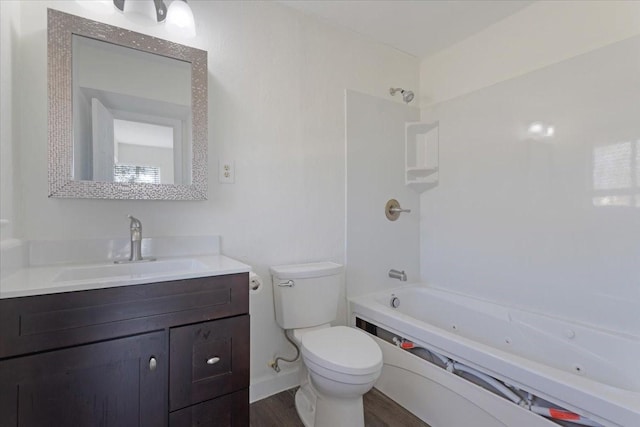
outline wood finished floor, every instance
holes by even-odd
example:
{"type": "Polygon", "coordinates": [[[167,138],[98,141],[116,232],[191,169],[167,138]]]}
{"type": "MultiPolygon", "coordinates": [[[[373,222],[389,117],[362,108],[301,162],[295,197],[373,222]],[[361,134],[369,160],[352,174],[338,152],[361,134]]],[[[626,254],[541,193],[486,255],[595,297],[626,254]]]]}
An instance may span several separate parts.
{"type": "MultiPolygon", "coordinates": [[[[295,389],[291,389],[254,403],[250,407],[250,427],[304,427],[296,412],[294,400],[295,389]]],[[[373,388],[371,391],[364,395],[364,414],[366,427],[429,427],[428,425],[403,408],[385,395],[373,388]]]]}

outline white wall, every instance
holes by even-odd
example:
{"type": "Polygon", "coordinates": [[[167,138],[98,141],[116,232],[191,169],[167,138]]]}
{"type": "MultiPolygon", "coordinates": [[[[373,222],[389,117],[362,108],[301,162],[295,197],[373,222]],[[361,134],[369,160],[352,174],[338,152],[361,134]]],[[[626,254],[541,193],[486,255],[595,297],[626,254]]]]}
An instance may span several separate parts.
{"type": "MultiPolygon", "coordinates": [[[[143,221],[145,234],[151,236],[221,234],[223,253],[248,263],[269,283],[268,265],[319,260],[345,261],[345,148],[344,89],[349,88],[386,97],[390,86],[417,87],[419,63],[415,58],[322,23],[279,4],[270,2],[231,2],[189,1],[197,21],[198,37],[188,43],[208,51],[209,71],[209,201],[198,202],[122,201],[47,199],[46,7],[50,7],[159,36],[168,37],[160,28],[132,24],[119,14],[99,15],[71,1],[26,1],[20,3],[22,29],[19,41],[20,62],[24,65],[14,77],[23,102],[19,111],[21,138],[18,145],[23,155],[20,163],[23,185],[15,189],[25,195],[25,237],[31,239],[73,239],[97,237],[126,237],[128,233],[126,214],[131,213],[143,221]],[[235,160],[236,173],[234,186],[217,184],[219,157],[235,160]]],[[[268,286],[266,291],[251,298],[252,352],[251,371],[253,384],[276,377],[266,363],[277,353],[292,352],[274,321],[271,290],[268,286]]]]}
{"type": "Polygon", "coordinates": [[[17,138],[18,131],[14,125],[16,118],[13,112],[18,102],[14,92],[13,85],[14,71],[17,65],[14,60],[17,55],[16,43],[19,20],[19,8],[16,2],[0,2],[0,219],[8,222],[0,224],[0,242],[20,235],[21,222],[20,207],[20,197],[17,188],[19,184],[18,170],[16,166],[18,162],[17,138]]]}
{"type": "Polygon", "coordinates": [[[408,283],[419,281],[419,194],[405,186],[404,165],[405,122],[418,122],[420,111],[416,108],[352,91],[346,92],[347,183],[347,296],[352,297],[405,284],[387,276],[390,269],[404,270],[408,277],[408,283]],[[412,213],[403,213],[398,220],[391,222],[386,217],[384,211],[387,201],[392,198],[398,200],[403,208],[412,209],[412,213]]]}
{"type": "MultiPolygon", "coordinates": [[[[547,13],[545,31],[557,35],[553,41],[543,37],[537,50],[554,53],[541,62],[536,58],[524,65],[522,57],[503,57],[504,70],[489,64],[501,47],[487,46],[487,58],[481,58],[458,46],[422,63],[423,89],[433,84],[435,95],[447,99],[455,94],[446,85],[427,81],[431,69],[442,71],[454,63],[465,64],[469,71],[452,72],[451,80],[460,82],[462,90],[482,88],[422,110],[423,120],[440,120],[440,185],[421,197],[421,276],[426,283],[485,298],[513,304],[617,331],[640,335],[640,317],[636,314],[640,301],[640,183],[637,172],[640,168],[640,35],[620,40],[625,22],[640,18],[640,9],[635,5],[611,3],[614,14],[599,3],[571,4],[575,14],[589,24],[585,11],[600,12],[601,23],[594,27],[597,38],[587,37],[592,27],[579,28],[568,21],[565,6],[541,2],[479,34],[477,39],[463,42],[467,48],[487,41],[487,32],[513,42],[513,51],[530,46],[520,39],[543,32],[533,30],[543,8],[547,13]],[[555,125],[556,135],[548,141],[536,141],[526,136],[527,127],[535,120],[555,125]],[[573,40],[571,48],[564,46],[562,34],[573,40]],[[478,69],[482,82],[471,75],[478,69]],[[529,71],[518,77],[504,80],[520,72],[529,71]]],[[[640,24],[632,30],[639,35],[640,24]]],[[[633,32],[627,27],[624,37],[633,32]]]]}
{"type": "Polygon", "coordinates": [[[539,1],[453,46],[421,61],[420,84],[421,105],[426,106],[462,95],[532,71],[626,38],[640,32],[640,2],[607,0],[567,1],[539,1]]]}

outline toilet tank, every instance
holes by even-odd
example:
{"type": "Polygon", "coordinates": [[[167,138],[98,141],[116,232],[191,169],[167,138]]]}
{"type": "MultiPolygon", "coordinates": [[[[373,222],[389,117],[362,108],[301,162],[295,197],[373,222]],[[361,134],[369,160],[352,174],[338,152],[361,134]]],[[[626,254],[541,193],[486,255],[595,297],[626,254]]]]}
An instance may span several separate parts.
{"type": "Polygon", "coordinates": [[[331,322],[336,318],[342,280],[343,266],[332,262],[275,266],[270,269],[272,280],[276,321],[282,329],[295,329],[316,326],[331,322]]]}

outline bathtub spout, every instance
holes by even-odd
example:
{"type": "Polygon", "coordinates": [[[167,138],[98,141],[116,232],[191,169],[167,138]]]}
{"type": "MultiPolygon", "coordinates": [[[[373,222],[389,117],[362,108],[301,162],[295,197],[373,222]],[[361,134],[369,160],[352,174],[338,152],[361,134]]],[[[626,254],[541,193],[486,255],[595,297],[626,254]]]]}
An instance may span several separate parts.
{"type": "Polygon", "coordinates": [[[407,276],[404,270],[402,271],[397,270],[393,269],[390,269],[388,275],[391,278],[398,279],[402,281],[407,281],[407,276]]]}

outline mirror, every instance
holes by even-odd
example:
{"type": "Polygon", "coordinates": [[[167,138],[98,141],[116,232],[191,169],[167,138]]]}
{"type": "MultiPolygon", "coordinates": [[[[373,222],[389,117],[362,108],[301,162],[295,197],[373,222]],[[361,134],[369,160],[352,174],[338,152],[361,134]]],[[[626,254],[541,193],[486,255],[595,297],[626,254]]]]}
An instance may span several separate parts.
{"type": "Polygon", "coordinates": [[[113,182],[147,182],[157,184],[191,184],[191,63],[104,42],[74,34],[72,38],[73,116],[74,166],[72,179],[113,182]]]}
{"type": "Polygon", "coordinates": [[[204,200],[207,195],[207,57],[204,51],[49,9],[48,14],[49,105],[49,173],[50,197],[129,199],[204,200]]]}

